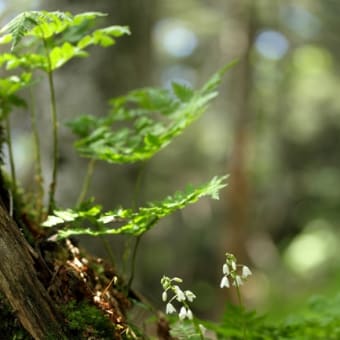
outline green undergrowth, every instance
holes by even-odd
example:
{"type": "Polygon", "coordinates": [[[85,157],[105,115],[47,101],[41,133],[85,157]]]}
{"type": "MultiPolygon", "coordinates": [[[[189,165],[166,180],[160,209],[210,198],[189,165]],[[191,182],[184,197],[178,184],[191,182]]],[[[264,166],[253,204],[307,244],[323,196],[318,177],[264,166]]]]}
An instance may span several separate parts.
{"type": "Polygon", "coordinates": [[[259,315],[255,312],[247,311],[237,306],[227,305],[222,319],[218,323],[202,321],[205,327],[215,332],[219,340],[239,340],[243,339],[262,340],[271,340],[275,339],[280,340],[336,340],[340,339],[340,293],[332,298],[320,296],[313,296],[308,300],[306,308],[304,312],[296,312],[281,318],[281,320],[274,321],[270,321],[270,316],[259,315]],[[245,319],[247,332],[245,338],[241,330],[245,319]]]}

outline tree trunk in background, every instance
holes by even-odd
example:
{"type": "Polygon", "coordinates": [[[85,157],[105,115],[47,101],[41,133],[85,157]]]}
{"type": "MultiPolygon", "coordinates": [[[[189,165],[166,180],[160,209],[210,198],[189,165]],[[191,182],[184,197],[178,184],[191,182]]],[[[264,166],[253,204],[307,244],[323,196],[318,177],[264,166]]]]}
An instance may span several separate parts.
{"type": "Polygon", "coordinates": [[[251,118],[251,110],[249,106],[251,86],[251,68],[249,56],[254,34],[253,15],[251,8],[247,1],[235,3],[233,10],[237,15],[241,30],[242,30],[241,36],[244,36],[246,44],[242,49],[242,53],[240,57],[240,62],[236,67],[234,72],[233,91],[232,95],[233,100],[234,112],[233,144],[228,168],[229,178],[229,187],[226,192],[227,196],[227,238],[223,245],[225,251],[235,254],[240,263],[246,263],[248,259],[246,248],[247,230],[249,223],[248,215],[250,206],[250,192],[247,169],[247,149],[249,138],[249,125],[251,118]]]}
{"type": "Polygon", "coordinates": [[[52,302],[46,290],[38,278],[36,269],[34,266],[33,251],[18,228],[13,219],[11,218],[1,202],[0,209],[0,289],[14,310],[24,328],[31,334],[34,339],[46,339],[48,338],[61,339],[65,338],[60,325],[57,319],[57,315],[52,302]]]}

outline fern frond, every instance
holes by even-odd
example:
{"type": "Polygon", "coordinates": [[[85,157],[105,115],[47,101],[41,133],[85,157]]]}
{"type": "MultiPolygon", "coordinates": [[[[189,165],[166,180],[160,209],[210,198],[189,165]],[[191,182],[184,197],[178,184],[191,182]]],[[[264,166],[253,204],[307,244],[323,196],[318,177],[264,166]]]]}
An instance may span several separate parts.
{"type": "Polygon", "coordinates": [[[82,131],[80,138],[75,145],[82,156],[103,160],[110,163],[131,163],[149,159],[157,152],[166,147],[175,137],[179,135],[205,111],[209,102],[217,96],[217,87],[221,81],[224,73],[235,63],[231,63],[219,71],[200,89],[195,91],[180,84],[173,84],[172,90],[146,88],[133,91],[124,96],[111,100],[111,110],[105,119],[89,119],[89,116],[70,122],[69,125],[74,132],[82,131]],[[118,121],[127,121],[128,125],[124,129],[116,128],[118,121]],[[90,121],[96,121],[90,126],[79,126],[90,121]]]}
{"type": "Polygon", "coordinates": [[[12,51],[16,45],[17,46],[24,36],[39,23],[37,21],[37,16],[36,12],[23,12],[14,18],[6,25],[1,29],[0,33],[2,34],[6,32],[8,32],[12,37],[11,42],[12,40],[12,51]]]}
{"type": "MultiPolygon", "coordinates": [[[[26,11],[21,13],[14,18],[6,25],[0,30],[0,34],[7,33],[11,35],[12,41],[12,50],[20,43],[23,38],[29,34],[46,38],[63,30],[72,22],[72,18],[69,13],[57,11],[53,12],[41,11],[26,11]]],[[[7,43],[8,41],[8,35],[7,37],[7,43]]]]}
{"type": "Polygon", "coordinates": [[[87,208],[83,210],[73,210],[55,211],[43,224],[44,227],[49,227],[67,225],[67,228],[62,228],[58,230],[57,238],[66,238],[72,235],[86,234],[94,236],[110,234],[126,234],[138,236],[144,233],[156,225],[159,220],[197,201],[202,197],[209,196],[214,199],[218,199],[218,193],[225,185],[226,176],[222,177],[215,177],[209,182],[197,187],[188,187],[183,191],[179,191],[163,200],[164,201],[150,203],[148,206],[139,208],[137,212],[127,209],[119,209],[103,213],[101,206],[95,206],[87,208]],[[113,228],[107,227],[113,223],[119,223],[118,227],[113,228]],[[85,221],[91,222],[92,227],[85,226],[85,221]]]}

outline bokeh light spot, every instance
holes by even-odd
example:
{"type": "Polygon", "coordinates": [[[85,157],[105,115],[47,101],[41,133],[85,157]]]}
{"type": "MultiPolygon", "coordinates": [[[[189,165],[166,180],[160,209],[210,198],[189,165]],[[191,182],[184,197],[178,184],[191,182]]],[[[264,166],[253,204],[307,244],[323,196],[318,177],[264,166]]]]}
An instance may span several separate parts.
{"type": "Polygon", "coordinates": [[[198,44],[198,40],[194,32],[188,28],[181,22],[177,20],[165,19],[157,23],[154,30],[154,35],[156,44],[161,47],[163,51],[172,56],[178,58],[182,58],[190,56],[196,48],[198,44]]]}
{"type": "Polygon", "coordinates": [[[289,47],[289,43],[286,37],[281,33],[276,31],[270,30],[266,30],[258,34],[255,41],[255,47],[258,52],[263,56],[269,59],[278,60],[282,58],[287,52],[289,47]]]}

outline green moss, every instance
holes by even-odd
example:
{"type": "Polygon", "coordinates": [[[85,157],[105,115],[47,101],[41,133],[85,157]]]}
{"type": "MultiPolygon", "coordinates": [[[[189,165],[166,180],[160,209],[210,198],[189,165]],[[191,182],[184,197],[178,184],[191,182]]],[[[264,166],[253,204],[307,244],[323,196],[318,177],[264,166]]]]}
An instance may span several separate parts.
{"type": "Polygon", "coordinates": [[[62,312],[66,319],[66,325],[70,334],[75,337],[79,339],[86,339],[90,336],[94,338],[105,339],[112,339],[115,331],[114,327],[109,319],[96,307],[85,302],[77,303],[73,301],[62,307],[62,312]]]}

